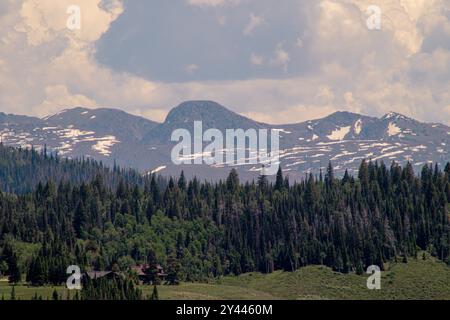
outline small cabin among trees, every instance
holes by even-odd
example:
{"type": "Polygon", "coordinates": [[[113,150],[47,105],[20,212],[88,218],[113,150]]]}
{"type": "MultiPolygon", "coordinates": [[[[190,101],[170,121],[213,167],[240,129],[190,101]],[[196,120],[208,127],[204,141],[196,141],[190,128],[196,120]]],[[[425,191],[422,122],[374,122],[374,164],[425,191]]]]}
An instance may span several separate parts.
{"type": "Polygon", "coordinates": [[[141,264],[143,265],[139,265],[132,267],[132,271],[136,274],[139,280],[142,284],[158,284],[166,279],[167,275],[164,271],[163,267],[161,265],[157,265],[141,264]]]}
{"type": "Polygon", "coordinates": [[[91,280],[105,279],[112,280],[110,279],[115,279],[124,278],[122,277],[124,276],[119,273],[111,271],[91,271],[86,273],[83,275],[91,280]]]}

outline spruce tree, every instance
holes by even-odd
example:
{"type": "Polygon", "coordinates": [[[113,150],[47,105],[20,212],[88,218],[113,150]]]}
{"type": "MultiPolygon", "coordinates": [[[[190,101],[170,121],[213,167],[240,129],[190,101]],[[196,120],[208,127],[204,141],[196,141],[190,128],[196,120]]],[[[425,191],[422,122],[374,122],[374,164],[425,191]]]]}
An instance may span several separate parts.
{"type": "Polygon", "coordinates": [[[14,253],[11,258],[10,260],[9,267],[9,276],[8,280],[10,284],[18,284],[21,280],[21,272],[20,268],[18,264],[18,258],[16,254],[14,253]]]}
{"type": "Polygon", "coordinates": [[[153,290],[152,294],[150,298],[150,300],[159,300],[159,296],[157,287],[156,284],[153,288],[153,290]]]}
{"type": "Polygon", "coordinates": [[[281,191],[283,189],[284,185],[284,183],[283,174],[282,169],[280,164],[276,177],[276,178],[275,190],[281,191]]]}
{"type": "Polygon", "coordinates": [[[59,300],[59,296],[57,291],[55,288],[52,294],[52,300],[56,301],[59,300]]]}
{"type": "Polygon", "coordinates": [[[10,295],[10,300],[16,300],[15,287],[16,286],[12,286],[11,292],[10,295]]]}

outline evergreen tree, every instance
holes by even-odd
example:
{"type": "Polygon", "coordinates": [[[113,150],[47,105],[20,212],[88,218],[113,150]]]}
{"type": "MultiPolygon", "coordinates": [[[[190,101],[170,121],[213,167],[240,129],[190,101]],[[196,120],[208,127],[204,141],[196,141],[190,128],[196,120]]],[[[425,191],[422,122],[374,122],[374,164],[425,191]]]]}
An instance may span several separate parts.
{"type": "Polygon", "coordinates": [[[18,264],[18,258],[16,254],[14,253],[10,259],[9,268],[8,266],[9,274],[8,280],[10,284],[18,284],[21,280],[21,272],[20,268],[18,264]]]}
{"type": "Polygon", "coordinates": [[[16,286],[12,286],[11,292],[10,295],[10,300],[16,300],[15,287],[16,286]]]}
{"type": "Polygon", "coordinates": [[[168,262],[168,267],[166,281],[167,279],[167,284],[172,285],[178,285],[179,283],[179,273],[181,268],[181,264],[177,261],[177,259],[173,257],[169,257],[168,262]]]}
{"type": "Polygon", "coordinates": [[[52,294],[52,300],[56,301],[59,300],[59,296],[57,291],[56,290],[55,288],[52,294]]]}
{"type": "Polygon", "coordinates": [[[186,190],[186,179],[184,173],[184,171],[182,171],[180,177],[178,181],[178,187],[182,190],[186,190]]]}
{"type": "MultiPolygon", "coordinates": [[[[241,184],[236,170],[231,171],[226,181],[202,182],[195,178],[184,182],[184,174],[176,181],[153,175],[143,177],[117,167],[110,170],[90,160],[83,161],[59,159],[0,146],[0,186],[4,192],[0,192],[0,261],[4,261],[2,271],[13,284],[19,282],[22,271],[30,285],[59,285],[66,282],[66,267],[75,263],[85,270],[120,271],[138,263],[149,263],[145,271],[152,284],[159,283],[160,264],[167,271],[167,283],[175,284],[182,281],[206,281],[211,277],[252,272],[292,271],[310,264],[325,265],[337,271],[362,273],[369,265],[377,264],[383,269],[383,264],[399,257],[415,257],[421,250],[450,264],[450,223],[449,219],[450,189],[450,164],[443,172],[439,167],[425,165],[418,177],[409,163],[403,167],[393,162],[389,167],[382,163],[363,161],[357,178],[346,172],[343,178],[337,177],[330,163],[322,179],[311,173],[302,180],[289,183],[280,168],[275,183],[271,184],[263,174],[258,181],[241,184]],[[25,244],[26,254],[23,249],[17,251],[17,243],[25,244]],[[28,247],[33,247],[33,252],[28,252],[28,247]]],[[[126,299],[139,298],[139,290],[126,279],[108,282],[86,283],[79,299],[126,299]]]]}
{"type": "Polygon", "coordinates": [[[280,165],[276,176],[276,180],[275,189],[279,191],[283,190],[284,186],[284,181],[283,174],[281,166],[280,165]]]}
{"type": "Polygon", "coordinates": [[[152,295],[151,294],[150,300],[159,300],[159,296],[157,287],[158,286],[154,285],[152,295]]]}

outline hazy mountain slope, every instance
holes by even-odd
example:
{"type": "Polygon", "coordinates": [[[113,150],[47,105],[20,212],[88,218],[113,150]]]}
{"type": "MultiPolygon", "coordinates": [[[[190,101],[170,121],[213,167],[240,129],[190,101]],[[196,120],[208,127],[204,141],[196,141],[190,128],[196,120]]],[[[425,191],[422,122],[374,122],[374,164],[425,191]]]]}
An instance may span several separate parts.
{"type": "Polygon", "coordinates": [[[0,117],[0,132],[5,143],[11,145],[40,149],[46,145],[49,150],[57,151],[59,155],[67,157],[90,157],[112,165],[115,159],[123,165],[135,167],[134,159],[138,157],[136,147],[147,133],[155,127],[157,123],[144,118],[131,115],[120,110],[112,109],[97,109],[76,108],[65,110],[54,115],[43,119],[19,116],[8,116],[0,117]]]}
{"type": "Polygon", "coordinates": [[[78,107],[78,108],[67,110],[52,116],[45,119],[47,124],[50,126],[57,126],[66,127],[73,126],[80,130],[91,130],[95,129],[96,133],[104,135],[111,134],[123,139],[130,140],[140,140],[152,129],[157,125],[157,123],[144,118],[131,115],[123,111],[115,109],[88,109],[78,107]]]}
{"type": "Polygon", "coordinates": [[[224,133],[226,129],[235,128],[247,129],[252,128],[257,129],[269,126],[257,122],[237,114],[214,102],[210,101],[189,101],[181,104],[170,111],[164,123],[157,126],[148,134],[145,140],[151,143],[157,143],[161,142],[165,145],[170,140],[172,132],[177,129],[182,128],[188,129],[191,132],[193,132],[193,126],[195,121],[201,121],[203,126],[204,131],[211,128],[218,129],[224,133]]]}
{"type": "MultiPolygon", "coordinates": [[[[164,123],[158,123],[114,109],[96,109],[74,108],[43,119],[31,117],[0,114],[0,132],[5,143],[16,146],[40,148],[45,145],[65,157],[92,157],[111,165],[115,162],[123,166],[133,167],[145,172],[155,172],[178,175],[183,169],[189,177],[195,175],[201,178],[213,180],[226,177],[231,166],[185,165],[176,167],[171,160],[171,152],[175,143],[170,140],[173,131],[177,129],[187,129],[193,134],[194,121],[202,121],[204,131],[211,128],[219,129],[225,135],[225,129],[275,129],[280,132],[281,164],[285,172],[295,179],[302,177],[309,171],[317,172],[331,161],[336,168],[338,174],[342,174],[346,169],[355,174],[362,159],[370,159],[387,163],[394,161],[402,162],[411,161],[416,169],[430,162],[444,163],[449,160],[450,146],[450,128],[444,125],[423,123],[396,113],[390,113],[380,118],[371,117],[347,112],[338,112],[321,119],[312,120],[297,124],[279,125],[263,124],[237,114],[212,101],[187,101],[172,109],[164,123]]],[[[254,179],[260,172],[261,166],[244,165],[237,167],[242,179],[254,179]]]]}
{"type": "Polygon", "coordinates": [[[19,194],[30,192],[34,190],[39,183],[44,184],[51,180],[57,185],[62,181],[67,183],[78,184],[84,182],[88,182],[98,177],[109,187],[116,187],[120,181],[141,184],[145,183],[143,177],[135,170],[110,169],[95,161],[89,160],[75,160],[61,159],[57,158],[52,155],[47,156],[34,150],[19,149],[5,146],[0,143],[0,191],[19,194]]]}

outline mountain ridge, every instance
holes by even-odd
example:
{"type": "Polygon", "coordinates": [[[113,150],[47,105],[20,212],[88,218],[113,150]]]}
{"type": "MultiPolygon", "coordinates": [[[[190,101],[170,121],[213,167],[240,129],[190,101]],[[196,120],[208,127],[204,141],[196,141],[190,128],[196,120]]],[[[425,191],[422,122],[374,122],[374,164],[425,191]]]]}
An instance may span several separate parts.
{"type": "MultiPolygon", "coordinates": [[[[214,180],[224,178],[233,166],[184,165],[176,167],[171,160],[171,151],[176,142],[171,141],[171,133],[176,129],[186,129],[192,132],[194,121],[202,121],[203,129],[216,128],[223,132],[227,129],[271,129],[280,131],[281,167],[294,179],[304,176],[304,172],[317,172],[331,161],[335,165],[338,175],[347,169],[355,174],[362,159],[390,162],[395,161],[402,163],[409,161],[418,167],[430,162],[444,163],[450,156],[450,127],[443,124],[421,122],[392,111],[379,118],[340,110],[323,118],[292,124],[267,124],[256,121],[232,111],[216,102],[199,100],[183,102],[169,112],[164,122],[158,122],[130,114],[120,109],[108,108],[93,109],[81,107],[67,109],[42,119],[34,117],[0,114],[0,134],[5,144],[16,146],[41,148],[45,146],[63,156],[71,158],[82,157],[93,158],[109,164],[117,163],[122,166],[135,168],[143,172],[157,172],[162,174],[177,175],[182,169],[189,175],[214,180]]],[[[254,179],[261,171],[261,166],[247,165],[235,166],[244,179],[254,179]]]]}
{"type": "Polygon", "coordinates": [[[315,118],[299,122],[279,124],[261,122],[252,120],[248,117],[225,107],[214,101],[210,100],[187,100],[170,110],[164,121],[159,121],[143,116],[135,115],[117,107],[91,107],[75,106],[70,108],[66,108],[53,114],[42,117],[33,116],[24,114],[19,114],[0,112],[0,121],[5,117],[18,117],[26,119],[41,120],[45,121],[53,117],[60,115],[69,111],[95,112],[104,111],[118,112],[129,115],[129,116],[138,118],[152,122],[156,124],[161,124],[166,123],[171,112],[178,108],[190,103],[209,103],[214,104],[225,110],[238,116],[260,124],[277,127],[277,125],[288,126],[297,125],[332,117],[338,115],[352,115],[381,120],[391,119],[393,117],[398,117],[411,120],[425,124],[434,124],[448,126],[439,122],[424,122],[394,111],[390,111],[380,117],[367,115],[350,111],[340,110],[333,112],[322,118],[315,118]]]}

